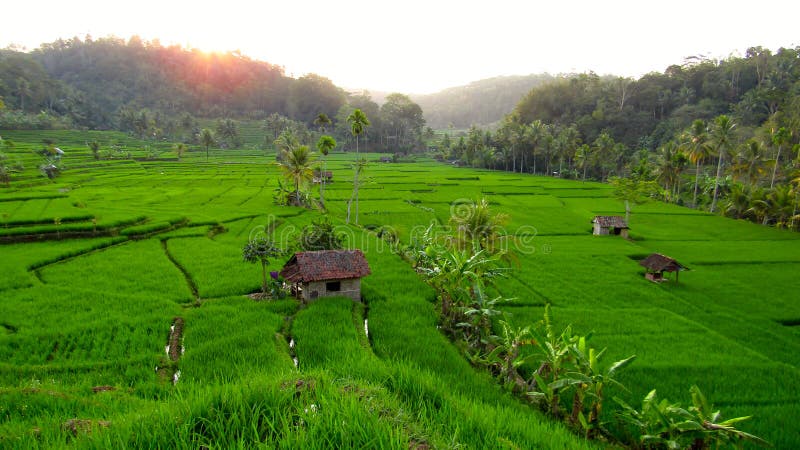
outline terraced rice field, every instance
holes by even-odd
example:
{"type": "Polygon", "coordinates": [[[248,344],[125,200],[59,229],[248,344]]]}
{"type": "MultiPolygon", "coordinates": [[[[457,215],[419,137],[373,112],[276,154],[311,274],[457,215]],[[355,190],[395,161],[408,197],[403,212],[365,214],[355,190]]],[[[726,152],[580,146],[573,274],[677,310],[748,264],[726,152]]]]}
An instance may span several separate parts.
{"type": "MultiPolygon", "coordinates": [[[[9,155],[25,161],[26,171],[0,192],[0,441],[0,448],[59,447],[159,446],[378,447],[576,448],[592,446],[503,392],[488,375],[476,371],[437,329],[432,290],[371,231],[390,226],[405,244],[432,222],[444,225],[461,200],[487,196],[495,210],[511,215],[507,230],[518,258],[509,278],[500,283],[499,292],[514,299],[503,307],[516,325],[537,322],[548,302],[558,323],[594,333],[594,347],[608,346],[608,361],[636,354],[637,360],[622,376],[631,393],[615,393],[634,403],[654,387],[662,397],[688,404],[688,387],[696,383],[726,416],[754,415],[742,428],[764,437],[778,448],[800,447],[800,392],[795,381],[800,373],[800,306],[796,289],[800,259],[800,235],[657,203],[635,206],[630,224],[632,240],[591,235],[590,219],[597,214],[623,214],[623,206],[605,185],[445,166],[432,161],[404,164],[371,163],[360,192],[358,226],[344,226],[346,203],[352,189],[351,154],[334,153],[327,158],[335,180],[324,189],[330,218],[347,234],[348,246],[364,249],[374,273],[364,280],[365,307],[340,299],[321,301],[301,310],[294,301],[253,302],[244,295],[259,290],[261,268],[241,261],[241,248],[251,234],[268,229],[285,241],[320,213],[272,204],[278,176],[272,156],[257,150],[214,151],[206,163],[205,152],[195,148],[180,161],[93,160],[85,141],[122,142],[138,155],[145,144],[114,133],[52,132],[47,135],[66,151],[64,174],[53,183],[37,174],[31,151],[41,146],[42,134],[1,132],[18,144],[9,155]],[[666,253],[691,268],[675,283],[654,284],[645,280],[637,260],[652,252],[666,253]],[[177,318],[181,318],[181,353],[175,362],[165,348],[177,318]],[[369,336],[363,330],[363,317],[369,317],[369,336]]],[[[274,260],[269,269],[278,270],[284,261],[274,260]]]]}

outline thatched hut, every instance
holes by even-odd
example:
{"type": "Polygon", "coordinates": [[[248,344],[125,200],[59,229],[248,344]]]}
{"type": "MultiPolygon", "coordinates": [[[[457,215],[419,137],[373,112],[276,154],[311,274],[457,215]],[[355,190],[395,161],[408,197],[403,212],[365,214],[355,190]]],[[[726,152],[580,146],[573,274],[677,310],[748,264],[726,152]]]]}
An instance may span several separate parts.
{"type": "Polygon", "coordinates": [[[624,238],[628,238],[628,233],[629,227],[623,217],[619,216],[595,216],[592,221],[593,225],[593,235],[619,235],[624,238]]]}
{"type": "Polygon", "coordinates": [[[360,250],[325,250],[319,251],[296,252],[284,266],[280,273],[292,286],[292,290],[297,297],[307,301],[322,297],[341,296],[351,297],[354,301],[361,301],[360,282],[361,278],[371,273],[366,259],[360,250]]]}
{"type": "Polygon", "coordinates": [[[332,171],[322,171],[316,168],[313,173],[313,183],[318,184],[324,181],[327,185],[328,184],[333,182],[333,175],[332,171]]]}
{"type": "Polygon", "coordinates": [[[675,281],[678,282],[678,272],[689,269],[674,259],[664,255],[656,253],[654,253],[638,263],[642,266],[645,267],[646,271],[645,275],[646,279],[655,282],[661,282],[667,280],[664,276],[665,272],[675,272],[675,281]]]}

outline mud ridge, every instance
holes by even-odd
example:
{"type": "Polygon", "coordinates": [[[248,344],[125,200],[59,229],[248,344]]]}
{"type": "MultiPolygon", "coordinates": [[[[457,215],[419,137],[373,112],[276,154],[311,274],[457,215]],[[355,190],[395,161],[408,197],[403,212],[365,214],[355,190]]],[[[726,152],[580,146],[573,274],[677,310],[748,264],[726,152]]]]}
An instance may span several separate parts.
{"type": "Polygon", "coordinates": [[[200,302],[199,290],[196,284],[191,277],[189,273],[177,260],[171,253],[168,248],[167,239],[163,239],[161,242],[162,247],[166,256],[173,265],[181,271],[194,298],[195,302],[200,302]]]}

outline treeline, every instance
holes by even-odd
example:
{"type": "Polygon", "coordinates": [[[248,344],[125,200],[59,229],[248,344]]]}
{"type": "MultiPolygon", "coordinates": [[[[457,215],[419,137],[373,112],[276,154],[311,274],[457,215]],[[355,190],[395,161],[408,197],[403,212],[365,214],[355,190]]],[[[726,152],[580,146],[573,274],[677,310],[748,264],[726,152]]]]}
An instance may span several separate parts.
{"type": "Polygon", "coordinates": [[[410,151],[420,149],[424,123],[421,108],[407,97],[400,94],[389,95],[385,104],[380,107],[366,95],[351,95],[321,76],[312,73],[296,79],[285,76],[283,68],[265,62],[253,60],[237,52],[207,53],[178,46],[163,47],[158,41],[145,42],[135,36],[126,42],[114,37],[58,40],[27,53],[0,49],[0,129],[38,129],[61,128],[112,129],[128,132],[141,138],[169,139],[198,143],[201,125],[216,120],[216,128],[221,138],[219,143],[225,146],[241,145],[242,140],[236,136],[238,120],[265,121],[264,128],[275,124],[275,117],[296,127],[315,129],[314,121],[321,113],[330,117],[343,142],[348,140],[346,118],[356,107],[364,110],[373,122],[364,137],[372,151],[410,151]]]}
{"type": "Polygon", "coordinates": [[[557,80],[531,90],[494,133],[474,127],[457,139],[448,135],[442,136],[440,157],[479,167],[581,179],[606,180],[610,177],[626,177],[636,181],[657,181],[662,189],[656,195],[666,200],[758,222],[797,229],[800,225],[798,214],[800,193],[800,48],[771,51],[758,47],[747,50],[745,56],[718,61],[704,60],[681,66],[671,66],[663,74],[653,73],[636,80],[584,74],[557,80]]]}
{"type": "MultiPolygon", "coordinates": [[[[285,76],[282,68],[264,62],[252,60],[237,53],[207,53],[175,46],[163,47],[158,41],[144,42],[135,36],[126,42],[118,38],[110,37],[93,40],[88,37],[84,40],[76,38],[45,44],[29,53],[4,50],[0,53],[0,92],[7,109],[30,114],[44,113],[69,119],[71,125],[95,129],[117,129],[121,111],[148,109],[168,116],[188,112],[199,117],[264,117],[272,112],[301,111],[306,99],[292,94],[292,85],[300,82],[285,76]]],[[[332,84],[312,77],[310,81],[319,85],[303,95],[321,98],[316,102],[334,112],[344,101],[344,94],[332,84]],[[323,99],[336,98],[331,106],[323,99]]]]}
{"type": "Polygon", "coordinates": [[[546,74],[536,74],[521,76],[504,76],[476,81],[464,86],[452,87],[433,94],[411,96],[414,100],[418,102],[424,111],[426,120],[433,129],[445,129],[451,127],[462,129],[475,125],[480,126],[488,126],[498,122],[533,88],[555,78],[546,74]]]}

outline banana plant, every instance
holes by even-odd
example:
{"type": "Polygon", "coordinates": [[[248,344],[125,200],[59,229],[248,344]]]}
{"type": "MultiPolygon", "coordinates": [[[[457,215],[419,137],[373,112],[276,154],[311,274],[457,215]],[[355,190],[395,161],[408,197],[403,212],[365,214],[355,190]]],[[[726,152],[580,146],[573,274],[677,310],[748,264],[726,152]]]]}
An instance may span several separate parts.
{"type": "Polygon", "coordinates": [[[594,436],[601,428],[600,420],[604,399],[605,388],[610,385],[626,390],[624,386],[616,380],[617,372],[631,364],[635,359],[636,355],[614,362],[605,370],[601,370],[599,362],[606,351],[605,348],[599,351],[587,345],[588,337],[580,337],[575,345],[569,347],[573,355],[576,371],[566,372],[564,377],[554,382],[552,388],[561,388],[572,387],[575,391],[573,397],[573,405],[569,420],[575,425],[580,424],[588,439],[594,436]],[[583,413],[588,399],[588,414],[583,413]]]}
{"type": "Polygon", "coordinates": [[[456,325],[470,332],[472,339],[467,340],[472,342],[473,347],[480,349],[486,347],[493,336],[492,331],[492,318],[501,315],[502,311],[498,310],[498,305],[511,300],[501,296],[490,298],[486,294],[484,287],[477,282],[474,291],[474,298],[471,304],[459,308],[466,321],[456,325]]]}
{"type": "Polygon", "coordinates": [[[736,429],[734,425],[740,422],[750,419],[750,416],[740,417],[726,420],[722,420],[722,416],[719,410],[714,411],[704,395],[700,390],[698,386],[694,385],[690,388],[693,406],[689,408],[695,419],[694,420],[701,425],[704,436],[703,443],[706,445],[695,448],[709,448],[712,441],[718,449],[720,445],[730,444],[739,447],[743,441],[748,441],[764,447],[771,447],[769,443],[757,436],[736,429]]]}
{"type": "Polygon", "coordinates": [[[642,401],[642,405],[640,410],[635,409],[619,398],[614,396],[614,401],[620,405],[622,409],[618,413],[618,417],[624,422],[634,427],[639,434],[638,443],[642,448],[662,448],[675,449],[686,448],[692,445],[694,438],[686,433],[700,431],[701,427],[693,421],[690,413],[679,405],[670,403],[665,398],[659,402],[655,388],[647,394],[642,401]]]}
{"type": "Polygon", "coordinates": [[[719,411],[712,412],[710,404],[697,386],[692,386],[691,391],[693,405],[688,410],[683,408],[677,403],[671,403],[665,399],[659,401],[654,389],[643,398],[641,410],[637,410],[618,398],[613,399],[623,408],[618,414],[620,419],[637,429],[639,435],[638,444],[643,448],[665,448],[674,449],[689,448],[694,450],[710,449],[712,442],[718,449],[720,445],[729,444],[739,448],[745,440],[763,447],[771,447],[769,443],[754,435],[736,429],[734,425],[750,418],[741,417],[723,421],[719,411]]]}
{"type": "Polygon", "coordinates": [[[536,341],[532,337],[530,326],[515,328],[509,321],[499,319],[500,335],[494,338],[494,346],[489,353],[473,360],[489,367],[498,377],[503,384],[513,392],[519,393],[527,391],[528,384],[519,373],[519,368],[534,355],[521,355],[521,349],[525,346],[536,345],[536,341]]]}
{"type": "Polygon", "coordinates": [[[542,324],[544,333],[538,330],[533,331],[540,357],[539,366],[533,375],[529,383],[531,390],[526,394],[555,416],[559,415],[560,390],[563,386],[555,382],[560,379],[565,371],[573,363],[572,353],[569,348],[578,342],[579,336],[573,335],[572,326],[567,326],[560,334],[556,333],[552,323],[550,305],[546,305],[542,324]]]}

